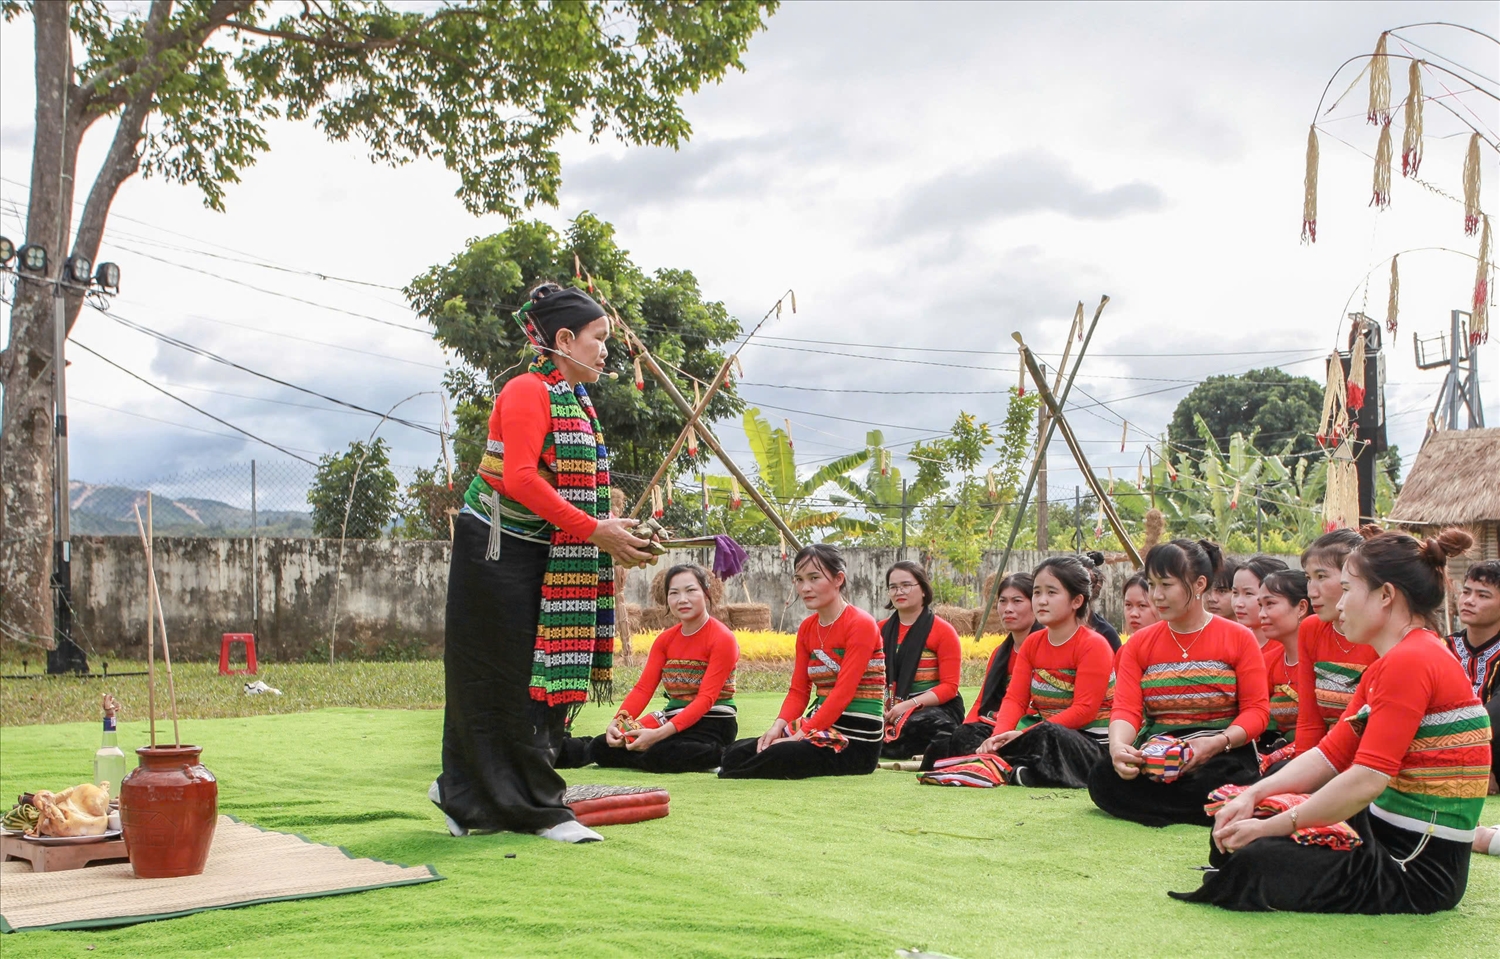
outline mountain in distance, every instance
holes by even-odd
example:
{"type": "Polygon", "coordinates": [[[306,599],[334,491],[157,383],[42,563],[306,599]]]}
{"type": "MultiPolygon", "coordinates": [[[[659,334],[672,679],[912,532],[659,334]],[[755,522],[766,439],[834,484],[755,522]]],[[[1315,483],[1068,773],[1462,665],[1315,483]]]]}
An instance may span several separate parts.
{"type": "MultiPolygon", "coordinates": [[[[76,535],[138,535],[134,509],[139,506],[144,517],[147,491],[117,486],[91,484],[76,480],[69,483],[71,530],[76,535]]],[[[196,498],[172,498],[155,495],[152,502],[154,534],[171,536],[235,537],[251,535],[251,511],[216,500],[196,498]]],[[[259,510],[255,535],[266,537],[309,537],[313,535],[310,511],[259,510]]]]}

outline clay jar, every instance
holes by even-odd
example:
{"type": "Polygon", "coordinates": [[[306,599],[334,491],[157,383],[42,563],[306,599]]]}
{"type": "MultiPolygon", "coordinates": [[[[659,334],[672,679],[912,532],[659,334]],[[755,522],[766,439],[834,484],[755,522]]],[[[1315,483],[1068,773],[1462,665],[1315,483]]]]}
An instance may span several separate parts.
{"type": "Polygon", "coordinates": [[[126,850],[137,878],[167,878],[202,874],[206,865],[217,820],[217,783],[214,775],[200,763],[201,747],[190,745],[138,747],[139,765],[123,779],[119,794],[120,816],[126,850]]]}

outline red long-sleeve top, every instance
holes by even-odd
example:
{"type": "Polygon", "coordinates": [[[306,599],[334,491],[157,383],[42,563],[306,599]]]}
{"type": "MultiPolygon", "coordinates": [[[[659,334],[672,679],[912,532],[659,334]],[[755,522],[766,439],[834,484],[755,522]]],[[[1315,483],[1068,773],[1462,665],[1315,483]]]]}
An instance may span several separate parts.
{"type": "Polygon", "coordinates": [[[528,373],[513,378],[505,384],[495,402],[489,421],[490,442],[504,443],[504,471],[501,480],[485,479],[501,494],[517,502],[570,535],[586,541],[595,532],[597,521],[563,499],[539,472],[539,463],[555,468],[556,452],[548,442],[552,420],[548,386],[540,374],[528,373]]]}
{"type": "Polygon", "coordinates": [[[1295,666],[1288,666],[1285,661],[1285,647],[1280,641],[1268,640],[1262,648],[1263,659],[1266,667],[1271,719],[1268,728],[1281,733],[1289,742],[1294,739],[1299,719],[1299,712],[1295,678],[1295,666]]]}
{"type": "MultiPolygon", "coordinates": [[[[912,697],[931,690],[938,696],[938,704],[946,703],[959,693],[962,653],[958,635],[954,627],[945,619],[936,616],[926,641],[924,650],[916,670],[911,689],[912,697]]],[[[898,622],[898,648],[904,643],[910,626],[898,622]]],[[[887,669],[894,672],[894,663],[887,663],[887,669]]]]}
{"type": "Polygon", "coordinates": [[[804,725],[810,731],[826,730],[848,710],[880,718],[883,714],[885,675],[883,645],[876,621],[867,613],[850,604],[831,626],[821,627],[816,614],[808,617],[799,626],[790,688],[778,717],[789,724],[804,714],[815,687],[823,702],[804,725]],[[837,665],[837,670],[829,668],[823,657],[837,665]]]}
{"type": "Polygon", "coordinates": [[[1126,720],[1144,736],[1149,733],[1187,729],[1240,727],[1252,741],[1264,732],[1269,720],[1269,701],[1265,666],[1260,648],[1249,628],[1214,615],[1199,635],[1175,636],[1164,620],[1141,629],[1120,649],[1116,663],[1116,681],[1111,721],[1126,720]],[[1142,724],[1149,717],[1149,729],[1142,724]]]}
{"type": "Polygon", "coordinates": [[[679,732],[689,728],[718,703],[733,708],[735,687],[733,678],[739,652],[734,635],[721,621],[710,617],[704,626],[691,635],[684,635],[680,623],[665,630],[654,641],[642,674],[621,706],[632,718],[638,718],[664,677],[669,708],[681,708],[669,718],[679,732]]]}
{"type": "Polygon", "coordinates": [[[1298,659],[1295,682],[1298,696],[1298,714],[1294,744],[1298,755],[1317,746],[1330,728],[1337,722],[1352,700],[1364,671],[1379,659],[1373,648],[1352,642],[1335,631],[1333,625],[1313,616],[1303,619],[1298,632],[1298,659]]]}
{"type": "MultiPolygon", "coordinates": [[[[983,694],[984,684],[982,681],[980,691],[977,695],[965,719],[965,723],[979,722],[983,721],[980,712],[983,702],[983,694]]],[[[1004,640],[994,648],[987,662],[985,673],[985,682],[989,679],[991,672],[997,665],[996,660],[1002,649],[1006,648],[1004,640]]],[[[1007,677],[1013,677],[1018,655],[1019,643],[1011,642],[1007,666],[1007,677]]],[[[994,711],[998,712],[998,704],[994,711]]],[[[1009,686],[1005,688],[1008,692],[1009,686]]]]}
{"type": "Polygon", "coordinates": [[[1033,633],[1020,645],[1007,693],[995,718],[995,733],[1015,730],[1024,716],[1033,715],[1071,729],[1081,729],[1097,722],[1108,694],[1113,664],[1113,650],[1103,636],[1087,626],[1082,626],[1061,646],[1052,645],[1044,628],[1033,633]],[[1069,679],[1073,686],[1071,701],[1065,701],[1060,692],[1069,679]],[[1033,675],[1043,670],[1053,678],[1033,686],[1033,675]]]}

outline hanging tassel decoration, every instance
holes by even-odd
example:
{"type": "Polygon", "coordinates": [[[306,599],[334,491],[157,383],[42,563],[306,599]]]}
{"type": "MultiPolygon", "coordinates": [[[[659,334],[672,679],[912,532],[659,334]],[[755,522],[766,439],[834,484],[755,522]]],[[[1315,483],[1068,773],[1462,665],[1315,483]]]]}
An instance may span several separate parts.
{"type": "Polygon", "coordinates": [[[653,486],[651,491],[652,517],[659,519],[663,517],[664,513],[661,488],[657,486],[653,486]]]}
{"type": "Polygon", "coordinates": [[[1366,348],[1366,333],[1363,320],[1355,320],[1352,331],[1353,339],[1350,355],[1350,371],[1347,384],[1347,409],[1351,414],[1363,408],[1366,395],[1365,370],[1366,348]]]}
{"type": "Polygon", "coordinates": [[[1231,510],[1238,510],[1238,503],[1241,491],[1241,481],[1237,480],[1231,495],[1229,506],[1231,510]]]}
{"type": "Polygon", "coordinates": [[[1367,122],[1372,125],[1388,125],[1391,121],[1389,60],[1387,54],[1387,33],[1382,33],[1379,38],[1373,55],[1370,62],[1369,102],[1367,116],[1367,122]]]}
{"type": "Polygon", "coordinates": [[[1469,338],[1471,348],[1488,341],[1488,305],[1491,295],[1490,283],[1491,263],[1491,226],[1489,217],[1484,215],[1479,252],[1479,259],[1472,305],[1469,338]]]}
{"type": "Polygon", "coordinates": [[[672,506],[674,502],[674,491],[675,483],[670,480],[668,480],[665,485],[665,502],[668,507],[672,506]]]}
{"type": "Polygon", "coordinates": [[[778,530],[778,542],[780,558],[783,561],[787,560],[788,554],[787,544],[783,533],[778,530]]]}
{"type": "Polygon", "coordinates": [[[1024,397],[1026,394],[1026,369],[1024,349],[1019,351],[1019,377],[1017,391],[1017,397],[1024,397]]]}
{"type": "Polygon", "coordinates": [[[1373,178],[1372,198],[1369,204],[1379,209],[1389,208],[1390,203],[1392,155],[1393,151],[1390,125],[1388,121],[1381,129],[1376,150],[1373,178]]]}
{"type": "Polygon", "coordinates": [[[1319,429],[1316,438],[1319,444],[1324,447],[1336,446],[1342,437],[1339,421],[1346,392],[1339,354],[1335,352],[1328,357],[1324,400],[1319,429]]]}
{"type": "Polygon", "coordinates": [[[575,252],[574,256],[575,272],[575,279],[582,279],[582,273],[581,264],[578,256],[575,252]]]}
{"type": "Polygon", "coordinates": [[[736,376],[738,379],[743,380],[745,374],[738,354],[737,353],[732,356],[732,360],[736,376]]]}
{"type": "Polygon", "coordinates": [[[1104,508],[1102,497],[1099,502],[1094,531],[1094,537],[1096,542],[1102,539],[1104,532],[1104,508]]]}
{"type": "Polygon", "coordinates": [[[1128,421],[1122,421],[1122,433],[1120,445],[1120,451],[1125,452],[1129,426],[1128,421]]]}
{"type": "Polygon", "coordinates": [[[986,472],[986,485],[988,497],[992,501],[998,499],[999,493],[995,477],[993,467],[986,472]]]}
{"type": "Polygon", "coordinates": [[[1424,61],[1412,60],[1409,69],[1409,91],[1405,107],[1402,161],[1402,177],[1416,177],[1422,158],[1422,150],[1423,98],[1421,86],[1421,71],[1424,61]]]}
{"type": "Polygon", "coordinates": [[[737,479],[733,475],[730,478],[730,498],[729,505],[732,510],[738,510],[742,504],[741,490],[737,479]]]}
{"type": "Polygon", "coordinates": [[[1144,469],[1142,464],[1138,461],[1137,470],[1137,479],[1136,488],[1139,491],[1144,489],[1144,469]]]}
{"type": "Polygon", "coordinates": [[[633,360],[634,380],[635,388],[639,391],[644,391],[645,385],[641,359],[638,355],[633,360]]]}
{"type": "Polygon", "coordinates": [[[795,292],[794,290],[789,290],[791,310],[793,314],[797,314],[797,308],[795,292]]]}
{"type": "Polygon", "coordinates": [[[702,507],[705,512],[709,511],[711,507],[710,494],[706,474],[700,474],[700,481],[702,489],[702,507]]]}
{"type": "Polygon", "coordinates": [[[1393,334],[1397,331],[1399,291],[1398,255],[1392,257],[1387,311],[1386,326],[1389,333],[1393,334]]]}
{"type": "Polygon", "coordinates": [[[789,418],[784,418],[784,422],[788,446],[789,450],[795,452],[795,448],[792,436],[792,430],[789,418]]]}
{"type": "MultiPolygon", "coordinates": [[[[686,442],[686,446],[688,455],[693,458],[697,458],[699,451],[697,427],[693,426],[689,430],[686,442]]],[[[694,386],[694,410],[699,407],[701,400],[701,396],[698,385],[695,381],[694,386]]]]}
{"type": "Polygon", "coordinates": [[[1478,232],[1481,213],[1480,204],[1480,134],[1473,133],[1470,139],[1462,174],[1465,213],[1464,228],[1465,235],[1471,236],[1478,232]]]}
{"type": "Polygon", "coordinates": [[[1306,164],[1304,182],[1304,205],[1301,238],[1303,243],[1311,244],[1316,242],[1318,169],[1319,165],[1319,147],[1316,128],[1316,124],[1310,125],[1306,150],[1306,164]]]}

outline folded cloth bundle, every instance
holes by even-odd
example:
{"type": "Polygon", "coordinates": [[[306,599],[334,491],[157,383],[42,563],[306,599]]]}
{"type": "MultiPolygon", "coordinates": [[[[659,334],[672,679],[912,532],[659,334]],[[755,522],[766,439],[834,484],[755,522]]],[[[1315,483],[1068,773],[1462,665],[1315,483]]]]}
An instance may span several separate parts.
{"type": "Polygon", "coordinates": [[[893,742],[900,738],[905,724],[907,720],[917,709],[913,709],[905,712],[893,723],[887,724],[884,738],[886,743],[893,742]]]}
{"type": "Polygon", "coordinates": [[[1275,750],[1260,757],[1259,766],[1261,774],[1265,775],[1268,769],[1275,763],[1293,758],[1295,751],[1295,744],[1288,743],[1275,750]]]}
{"type": "Polygon", "coordinates": [[[963,786],[985,788],[1003,785],[1012,767],[994,754],[971,754],[952,757],[937,761],[931,771],[918,776],[918,783],[945,786],[963,786]]]}
{"type": "Polygon", "coordinates": [[[816,746],[834,749],[836,753],[842,751],[848,745],[848,739],[836,729],[810,730],[806,729],[806,717],[801,717],[794,721],[791,726],[789,732],[794,735],[798,733],[804,734],[806,740],[816,746]]]}
{"type": "Polygon", "coordinates": [[[1190,761],[1193,755],[1193,747],[1189,742],[1172,735],[1163,733],[1153,736],[1140,748],[1145,758],[1144,774],[1148,777],[1166,784],[1178,779],[1184,766],[1190,761]]]}
{"type": "Polygon", "coordinates": [[[644,724],[632,717],[623,709],[618,712],[614,718],[614,722],[616,726],[622,734],[634,731],[638,731],[644,728],[644,724]]]}
{"type": "MultiPolygon", "coordinates": [[[[1361,845],[1363,840],[1346,821],[1328,825],[1300,827],[1288,837],[1301,845],[1315,845],[1343,851],[1349,851],[1361,845]]],[[[1308,794],[1284,793],[1265,797],[1258,803],[1254,812],[1255,818],[1269,818],[1300,804],[1309,798],[1308,794]]],[[[1230,800],[1244,791],[1248,786],[1226,784],[1210,792],[1209,799],[1204,808],[1207,815],[1213,816],[1230,800]]]]}

